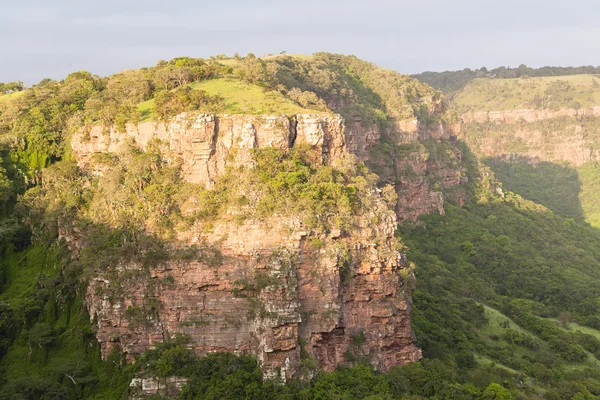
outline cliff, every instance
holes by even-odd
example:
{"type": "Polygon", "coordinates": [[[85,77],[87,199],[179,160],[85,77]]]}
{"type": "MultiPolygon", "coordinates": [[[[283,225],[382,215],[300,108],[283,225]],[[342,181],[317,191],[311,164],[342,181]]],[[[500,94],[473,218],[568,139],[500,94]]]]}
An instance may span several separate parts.
{"type": "Polygon", "coordinates": [[[596,75],[577,75],[530,77],[524,77],[512,79],[475,79],[454,95],[451,106],[459,112],[462,123],[459,136],[479,155],[486,157],[503,157],[514,154],[537,161],[562,162],[566,161],[575,166],[579,166],[589,161],[598,159],[598,119],[600,115],[600,82],[596,75]]]}
{"type": "MultiPolygon", "coordinates": [[[[168,252],[175,257],[163,263],[146,267],[138,262],[123,262],[95,272],[87,290],[86,300],[90,314],[97,322],[97,336],[105,358],[116,345],[132,358],[177,333],[190,335],[197,353],[226,351],[257,356],[266,375],[286,379],[306,373],[303,360],[314,360],[322,369],[331,370],[350,360],[365,359],[381,371],[421,358],[410,324],[411,293],[414,277],[409,263],[399,251],[394,234],[398,220],[415,219],[420,215],[434,211],[443,213],[443,196],[440,188],[431,188],[430,173],[440,177],[445,186],[460,185],[460,169],[435,160],[427,160],[420,152],[420,140],[445,140],[453,133],[442,125],[427,130],[415,120],[398,122],[393,128],[398,146],[412,146],[405,159],[397,163],[374,153],[383,136],[392,136],[377,125],[366,125],[358,121],[348,124],[339,115],[309,114],[271,116],[191,114],[186,113],[165,122],[147,122],[128,125],[123,132],[98,126],[80,132],[70,141],[80,167],[102,177],[110,172],[110,166],[94,162],[95,154],[120,152],[120,146],[132,144],[144,151],[155,145],[170,163],[179,165],[183,180],[209,188],[230,168],[256,168],[253,149],[272,148],[285,150],[307,145],[315,164],[335,168],[354,159],[388,164],[399,177],[409,165],[415,173],[398,178],[395,187],[400,199],[383,200],[380,189],[371,188],[361,195],[361,210],[344,229],[321,231],[308,228],[299,216],[279,214],[267,218],[236,220],[237,209],[231,208],[209,227],[201,222],[178,232],[169,240],[168,252]]],[[[198,201],[192,194],[183,208],[191,216],[198,201]]],[[[71,232],[66,234],[74,248],[85,242],[71,232]]]]}
{"type": "Polygon", "coordinates": [[[598,138],[598,123],[600,115],[600,106],[586,109],[575,109],[563,108],[556,110],[535,110],[525,109],[468,113],[461,116],[463,122],[460,132],[459,137],[469,144],[472,149],[481,156],[494,157],[502,157],[512,154],[516,154],[527,157],[533,160],[567,162],[575,166],[580,166],[586,162],[599,159],[600,153],[597,148],[598,138]]]}
{"type": "Polygon", "coordinates": [[[359,236],[334,231],[327,236],[311,236],[296,219],[276,217],[261,221],[248,221],[242,225],[223,221],[210,234],[202,233],[199,227],[177,237],[177,247],[169,250],[174,253],[189,251],[195,244],[199,255],[187,260],[170,261],[146,270],[138,264],[121,264],[113,274],[99,272],[89,285],[86,297],[90,313],[97,318],[98,336],[105,358],[116,344],[131,358],[176,333],[189,334],[198,353],[224,351],[257,355],[266,376],[287,379],[301,372],[301,348],[325,370],[333,370],[351,354],[363,358],[382,371],[420,358],[420,352],[414,345],[414,338],[410,325],[410,293],[413,277],[407,262],[394,247],[395,216],[382,204],[377,204],[368,213],[357,218],[359,236]]]}
{"type": "MultiPolygon", "coordinates": [[[[251,149],[270,147],[284,150],[299,145],[306,145],[313,149],[320,164],[329,165],[345,155],[352,154],[360,161],[382,165],[392,170],[381,175],[383,180],[393,182],[399,197],[396,208],[399,221],[415,220],[421,215],[436,211],[443,214],[444,196],[441,189],[458,187],[464,180],[464,171],[460,168],[424,158],[418,143],[429,140],[438,141],[454,140],[458,125],[437,124],[429,127],[415,119],[395,120],[385,129],[374,123],[364,123],[358,119],[347,123],[343,117],[333,114],[266,115],[262,116],[183,113],[166,122],[149,121],[136,124],[129,123],[122,132],[115,127],[93,126],[81,131],[72,137],[71,145],[79,166],[84,169],[99,168],[94,173],[101,173],[104,167],[93,163],[92,159],[95,154],[116,153],[122,145],[132,142],[144,151],[150,145],[157,145],[170,160],[181,165],[181,175],[186,181],[210,187],[217,176],[222,175],[228,166],[252,165],[251,149]],[[404,155],[391,154],[389,158],[379,153],[377,146],[385,136],[395,146],[403,146],[404,155]],[[442,181],[442,186],[435,188],[430,184],[431,176],[442,181]],[[407,167],[415,173],[405,174],[407,167]]],[[[452,151],[460,159],[460,151],[454,147],[452,151]]]]}
{"type": "MultiPolygon", "coordinates": [[[[83,132],[74,136],[71,143],[73,152],[77,154],[78,164],[86,169],[93,154],[116,152],[122,144],[132,141],[144,151],[151,144],[156,144],[173,162],[180,162],[182,177],[188,182],[212,186],[215,178],[223,173],[227,166],[244,165],[250,163],[250,149],[269,147],[280,149],[287,149],[299,144],[305,144],[317,150],[321,162],[326,164],[339,157],[345,152],[346,146],[343,120],[340,116],[304,114],[296,115],[290,118],[284,115],[253,116],[249,115],[237,115],[189,114],[183,113],[166,122],[149,121],[136,124],[128,124],[122,133],[115,127],[94,126],[83,132]]],[[[364,151],[365,143],[360,142],[352,144],[357,153],[364,151]]],[[[356,142],[358,137],[352,137],[356,142]]]]}

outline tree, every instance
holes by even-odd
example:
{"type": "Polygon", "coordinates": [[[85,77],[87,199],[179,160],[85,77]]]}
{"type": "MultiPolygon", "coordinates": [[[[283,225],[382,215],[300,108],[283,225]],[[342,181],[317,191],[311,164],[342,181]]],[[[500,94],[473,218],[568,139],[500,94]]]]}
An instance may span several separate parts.
{"type": "Polygon", "coordinates": [[[52,326],[46,323],[39,322],[30,329],[28,333],[29,357],[32,355],[34,347],[38,347],[45,352],[48,346],[55,340],[54,333],[52,326]]]}
{"type": "Polygon", "coordinates": [[[512,393],[502,386],[496,383],[491,383],[485,390],[482,394],[482,400],[514,400],[512,393]]]}

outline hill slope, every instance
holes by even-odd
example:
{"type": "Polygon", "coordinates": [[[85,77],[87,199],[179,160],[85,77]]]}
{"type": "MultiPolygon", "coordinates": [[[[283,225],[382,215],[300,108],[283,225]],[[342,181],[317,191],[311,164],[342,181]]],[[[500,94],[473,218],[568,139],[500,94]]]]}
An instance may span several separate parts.
{"type": "Polygon", "coordinates": [[[486,163],[491,166],[508,189],[546,205],[561,215],[592,223],[596,226],[600,217],[596,206],[598,169],[594,166],[599,158],[600,138],[600,78],[596,75],[581,74],[568,76],[504,79],[478,78],[469,83],[454,95],[451,107],[455,109],[463,120],[459,136],[464,139],[477,155],[486,159],[486,163]]]}

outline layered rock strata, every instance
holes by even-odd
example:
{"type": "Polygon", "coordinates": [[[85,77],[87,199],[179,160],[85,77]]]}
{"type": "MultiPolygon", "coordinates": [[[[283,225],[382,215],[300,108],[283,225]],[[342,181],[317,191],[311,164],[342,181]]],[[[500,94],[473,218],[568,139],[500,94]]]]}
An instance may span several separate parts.
{"type": "MultiPolygon", "coordinates": [[[[267,376],[285,379],[306,374],[303,365],[315,364],[325,370],[332,370],[345,361],[363,359],[382,371],[421,358],[410,324],[411,293],[414,277],[408,262],[397,249],[394,234],[398,220],[413,219],[433,211],[443,213],[443,195],[429,184],[432,173],[448,186],[460,184],[460,171],[433,160],[426,160],[416,151],[400,162],[376,155],[380,162],[389,164],[398,178],[395,183],[400,199],[394,211],[377,193],[368,194],[362,213],[354,217],[351,230],[317,234],[306,229],[298,217],[278,216],[260,221],[235,222],[235,210],[223,217],[208,230],[200,224],[180,233],[170,244],[171,260],[150,267],[134,262],[124,262],[96,272],[88,287],[86,298],[90,314],[97,322],[97,335],[104,358],[117,346],[131,358],[178,333],[190,335],[196,353],[224,351],[257,356],[267,376]],[[413,174],[402,174],[408,166],[413,174]]],[[[72,146],[80,167],[101,174],[93,160],[95,154],[118,152],[120,146],[132,144],[142,149],[157,145],[166,158],[180,164],[184,180],[210,187],[229,165],[253,167],[252,149],[268,147],[284,149],[302,145],[312,149],[317,163],[329,165],[351,153],[362,161],[369,161],[382,135],[395,138],[400,146],[428,139],[451,140],[454,132],[445,125],[427,129],[415,120],[393,122],[388,131],[359,121],[347,123],[338,115],[253,116],[242,115],[182,114],[166,122],[145,122],[127,125],[124,131],[96,126],[73,136],[72,146]]],[[[76,246],[77,238],[70,237],[71,244],[76,246]]]]}
{"type": "MultiPolygon", "coordinates": [[[[372,153],[372,149],[381,141],[382,135],[392,138],[398,144],[418,143],[425,140],[454,140],[459,125],[439,124],[433,127],[422,124],[417,119],[391,120],[388,128],[383,132],[379,125],[356,121],[346,122],[340,115],[324,114],[298,114],[290,117],[283,115],[234,115],[188,114],[183,113],[166,122],[150,121],[127,125],[123,132],[114,127],[94,126],[73,136],[71,141],[79,166],[86,169],[99,167],[92,162],[95,154],[117,152],[122,145],[132,143],[144,150],[151,144],[158,145],[164,154],[181,164],[182,177],[189,182],[203,184],[210,187],[227,166],[243,165],[252,166],[251,150],[255,148],[273,147],[283,149],[304,145],[312,148],[321,163],[328,165],[346,154],[352,154],[362,161],[384,162],[396,170],[392,175],[399,176],[408,165],[416,174],[404,174],[395,183],[399,198],[396,208],[399,220],[415,220],[421,215],[433,212],[443,213],[444,198],[440,188],[436,189],[429,184],[429,176],[442,176],[447,188],[461,184],[461,170],[423,160],[418,151],[402,162],[390,159],[380,159],[381,155],[372,153]]],[[[100,169],[94,173],[103,173],[100,169]]]]}
{"type": "MultiPolygon", "coordinates": [[[[322,162],[327,164],[341,156],[346,150],[346,134],[343,117],[335,115],[300,114],[290,117],[283,115],[266,115],[262,116],[242,115],[189,114],[183,113],[166,122],[150,121],[127,125],[123,132],[114,127],[94,126],[75,135],[70,142],[77,157],[80,167],[87,168],[94,154],[112,152],[117,152],[121,145],[132,142],[144,150],[151,144],[157,144],[165,154],[180,161],[182,177],[189,182],[211,186],[218,175],[222,174],[228,165],[250,165],[252,159],[250,151],[255,148],[271,147],[285,149],[302,144],[313,147],[320,156],[322,162]]],[[[351,139],[357,153],[365,151],[364,139],[351,139]]]]}
{"type": "Polygon", "coordinates": [[[556,110],[538,110],[528,109],[467,113],[462,116],[463,123],[459,137],[465,141],[478,155],[486,157],[504,157],[512,154],[516,154],[527,157],[533,162],[540,161],[561,162],[566,161],[575,166],[579,166],[589,161],[600,159],[600,151],[597,147],[598,135],[600,124],[600,105],[592,108],[580,109],[563,108],[556,110]]]}
{"type": "Polygon", "coordinates": [[[249,221],[241,225],[223,220],[211,233],[203,233],[200,227],[181,233],[170,253],[197,251],[191,256],[148,268],[135,263],[116,266],[113,270],[99,271],[88,287],[86,298],[90,314],[97,322],[97,335],[104,358],[117,345],[131,358],[178,333],[190,335],[196,353],[224,351],[257,356],[266,376],[285,379],[303,374],[301,358],[314,359],[320,368],[331,371],[350,358],[366,360],[379,370],[386,371],[395,366],[418,360],[422,355],[416,347],[410,323],[411,291],[414,278],[406,260],[395,248],[394,232],[396,225],[395,214],[379,199],[367,212],[356,219],[357,228],[352,235],[338,231],[319,237],[309,236],[298,220],[290,217],[276,217],[262,221],[249,221]]]}

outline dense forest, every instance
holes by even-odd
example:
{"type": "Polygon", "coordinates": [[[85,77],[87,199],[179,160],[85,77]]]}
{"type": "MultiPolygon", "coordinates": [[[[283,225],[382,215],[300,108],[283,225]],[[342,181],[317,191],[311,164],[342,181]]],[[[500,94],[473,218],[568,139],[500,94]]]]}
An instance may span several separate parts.
{"type": "MultiPolygon", "coordinates": [[[[174,223],[191,223],[181,212],[182,200],[193,189],[203,201],[194,219],[215,220],[231,204],[247,205],[244,194],[256,190],[264,194],[253,210],[260,215],[291,212],[301,215],[317,230],[344,223],[376,190],[377,178],[361,164],[339,169],[318,166],[302,148],[290,152],[258,151],[253,154],[254,170],[230,171],[209,190],[184,183],[151,147],[145,153],[135,149],[96,161],[113,166],[115,172],[103,182],[78,168],[68,147],[71,133],[91,123],[121,126],[145,119],[165,119],[183,111],[242,112],[270,113],[280,111],[332,112],[385,124],[388,118],[418,117],[423,121],[433,118],[420,101],[426,94],[441,101],[441,93],[413,79],[380,69],[357,58],[320,53],[308,58],[285,56],[261,59],[252,56],[203,60],[182,58],[157,63],[155,67],[100,77],[81,70],[60,81],[45,80],[27,89],[11,86],[0,99],[0,399],[126,399],[132,378],[153,375],[168,386],[169,376],[188,379],[180,393],[171,395],[181,399],[573,399],[592,399],[600,397],[600,231],[585,222],[570,186],[557,198],[522,169],[517,171],[492,160],[479,161],[465,144],[431,140],[422,142],[435,163],[450,163],[445,146],[459,146],[462,155],[461,166],[468,172],[468,197],[462,207],[447,201],[444,215],[430,215],[398,226],[397,237],[406,246],[408,259],[415,264],[416,288],[413,297],[413,326],[424,357],[420,362],[398,367],[383,375],[363,360],[348,355],[345,365],[330,373],[315,371],[314,360],[304,354],[303,363],[311,378],[283,382],[264,379],[256,358],[220,353],[199,359],[189,348],[189,337],[179,336],[142,355],[133,365],[117,349],[102,361],[93,323],[83,303],[89,269],[120,256],[151,263],[166,257],[163,245],[174,231],[174,223]],[[61,224],[76,224],[88,240],[88,250],[73,260],[64,241],[58,240],[61,224]],[[148,220],[155,228],[156,236],[132,228],[148,220]],[[244,89],[254,94],[242,99],[244,89]]],[[[518,68],[434,76],[431,85],[444,91],[454,91],[478,74],[578,74],[579,69],[541,69],[518,68]]],[[[568,182],[577,181],[572,170],[549,164],[543,166],[568,182]]],[[[409,150],[412,145],[402,144],[397,151],[409,150]]]]}

